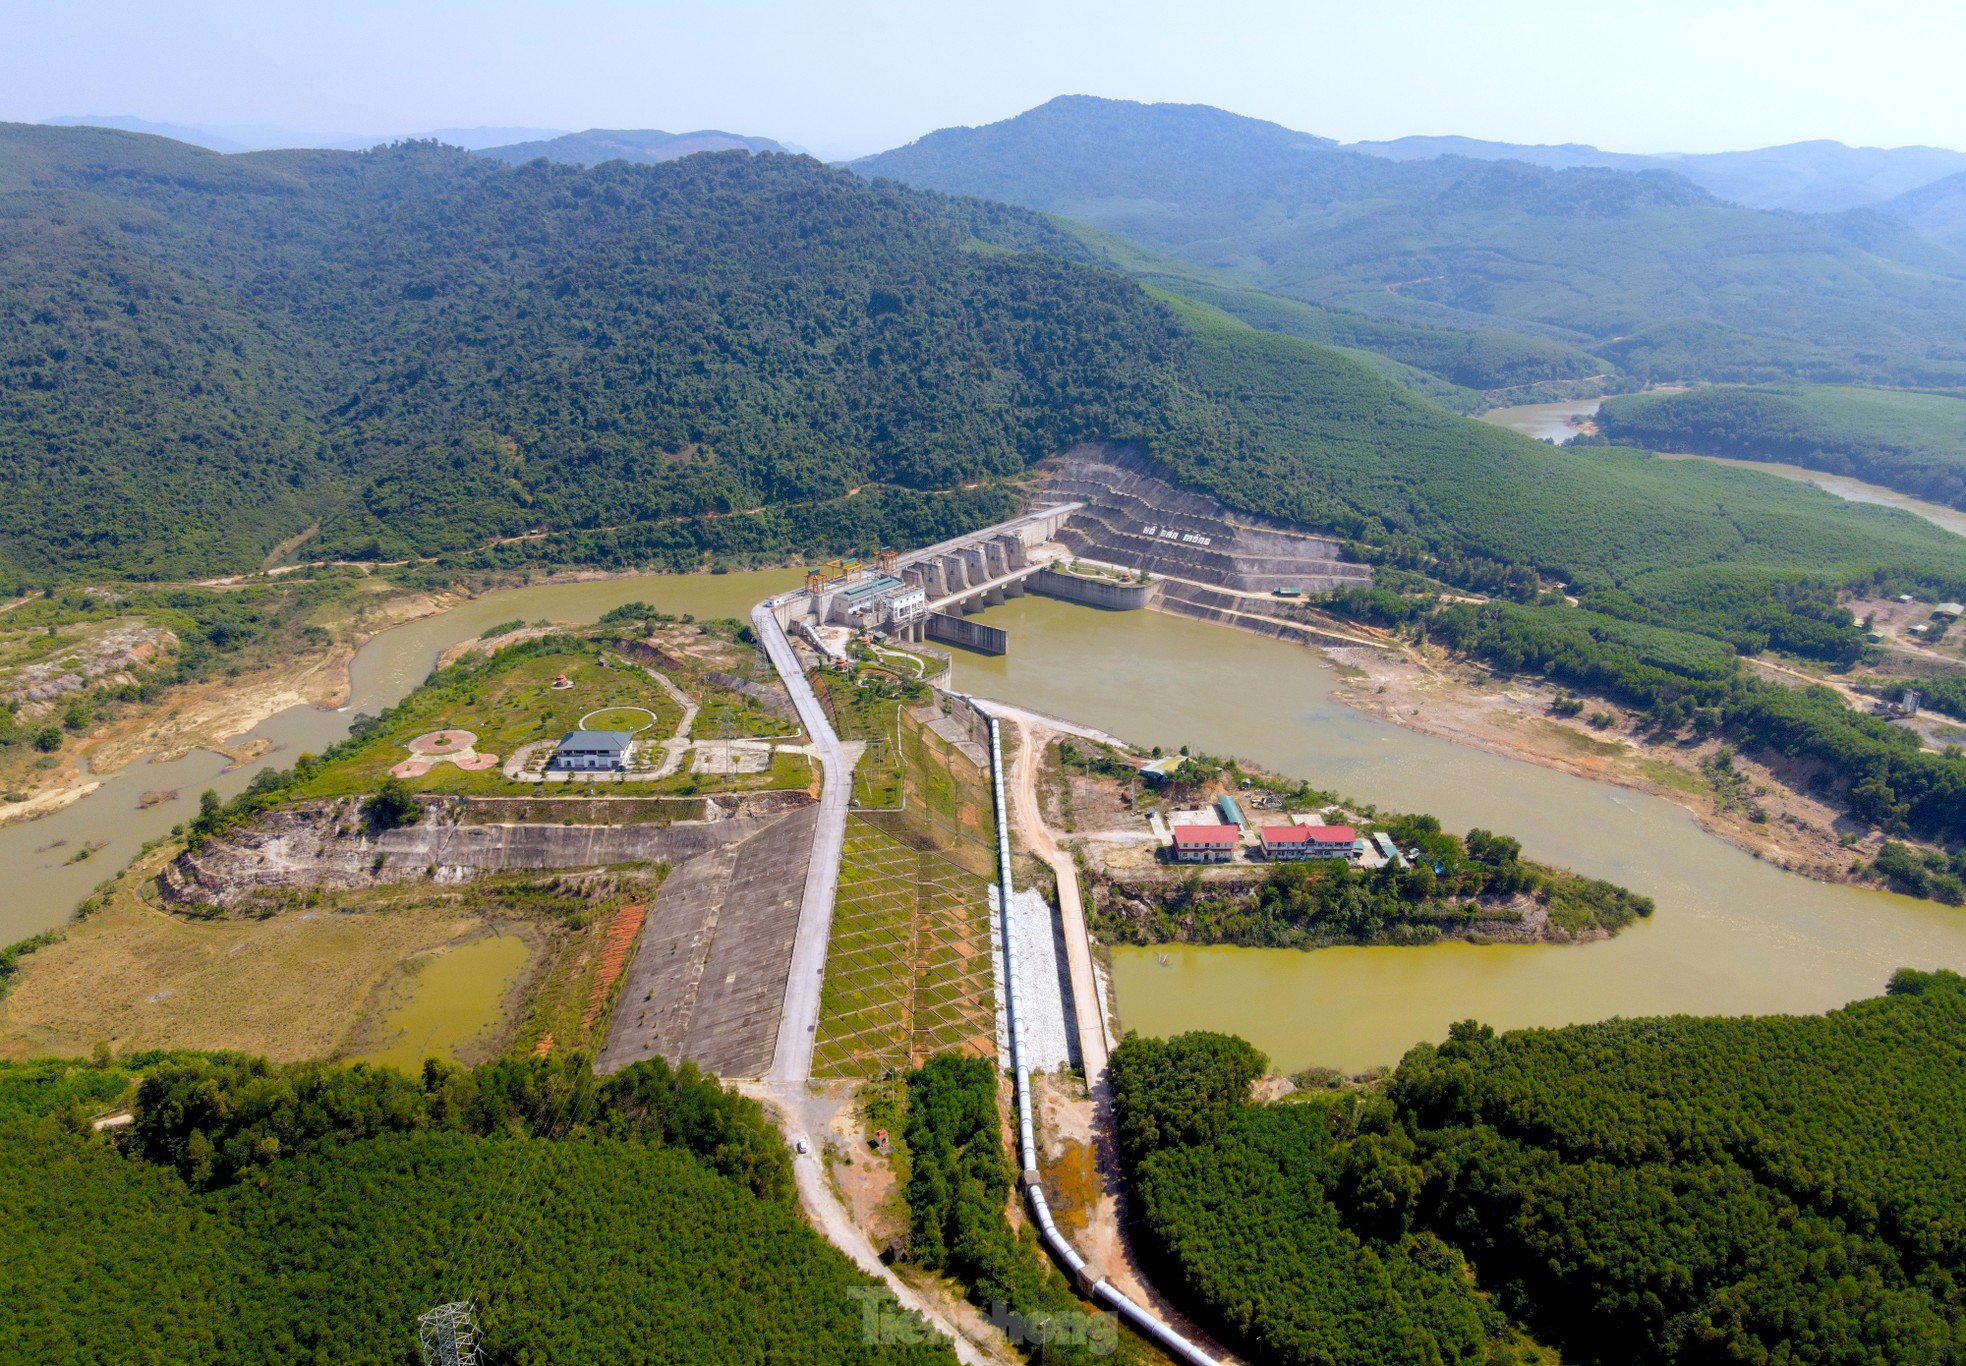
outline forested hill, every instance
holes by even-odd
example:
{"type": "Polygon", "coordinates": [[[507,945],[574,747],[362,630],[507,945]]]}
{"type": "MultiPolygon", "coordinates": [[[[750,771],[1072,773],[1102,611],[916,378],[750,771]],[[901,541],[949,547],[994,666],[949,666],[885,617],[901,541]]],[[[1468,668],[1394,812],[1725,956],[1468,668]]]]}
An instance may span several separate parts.
{"type": "Polygon", "coordinates": [[[1265,1362],[1406,1366],[1515,1361],[1521,1325],[1570,1361],[1616,1366],[1659,1362],[1951,1366],[1966,1343],[1966,1127],[1956,1106],[1966,1088],[1966,983],[1950,972],[1899,971],[1886,996],[1810,1017],[1641,1019],[1500,1034],[1470,1021],[1409,1052],[1380,1092],[1309,1091],[1267,1106],[1248,1100],[1265,1059],[1241,1039],[1207,1034],[1128,1039],[1111,1057],[1117,1138],[1136,1205],[1137,1232],[1158,1284],[1205,1324],[1265,1362]]]}
{"type": "Polygon", "coordinates": [[[38,574],[82,571],[167,576],[244,566],[318,519],[315,553],[395,556],[470,548],[533,528],[640,528],[607,553],[694,565],[706,552],[786,554],[831,543],[926,540],[1009,506],[996,482],[1044,453],[1092,436],[1150,440],[1165,428],[1179,336],[1171,319],[1123,279],[1049,257],[971,250],[926,197],[788,156],[703,155],[659,166],[508,166],[437,145],[228,156],[112,129],[0,128],[0,563],[38,574]],[[770,518],[700,519],[766,508],[770,518]]]}
{"type": "Polygon", "coordinates": [[[1405,323],[1527,329],[1599,354],[1634,378],[1877,380],[1946,384],[1966,377],[1966,260],[1885,215],[1866,211],[1832,218],[1767,213],[1727,204],[1671,172],[1552,168],[1449,156],[1400,162],[1338,149],[1323,139],[1201,106],[1146,105],[1069,96],[988,127],[948,129],[855,164],[861,173],[1053,211],[1287,296],[1405,323]]]}
{"type": "Polygon", "coordinates": [[[481,156],[515,164],[539,157],[576,165],[594,165],[614,159],[637,163],[661,163],[704,151],[785,152],[785,148],[771,139],[710,130],[674,134],[658,130],[623,130],[593,129],[550,138],[491,147],[478,151],[481,156]]]}
{"type": "Polygon", "coordinates": [[[1721,386],[1680,392],[1617,396],[1604,402],[1596,421],[1602,435],[1616,443],[1654,450],[1789,462],[1882,484],[1911,495],[1966,510],[1966,392],[1888,390],[1834,386],[1750,387],[1721,386]]]}
{"type": "Polygon", "coordinates": [[[1083,439],[1133,442],[1228,503],[1376,542],[1397,536],[1587,584],[1643,591],[1640,579],[1696,564],[1750,564],[1763,573],[1911,574],[1950,595],[1966,577],[1966,553],[1934,527],[1774,481],[1602,452],[1565,452],[1441,411],[1338,351],[1262,330],[1053,253],[1063,235],[1031,212],[862,180],[802,157],[710,153],[656,166],[509,166],[438,146],[225,156],[113,129],[0,128],[0,364],[0,558],[14,577],[91,573],[167,576],[244,567],[319,520],[308,555],[424,555],[660,567],[926,541],[1006,512],[1031,462],[1083,439]],[[551,535],[486,548],[540,526],[551,535]]]}

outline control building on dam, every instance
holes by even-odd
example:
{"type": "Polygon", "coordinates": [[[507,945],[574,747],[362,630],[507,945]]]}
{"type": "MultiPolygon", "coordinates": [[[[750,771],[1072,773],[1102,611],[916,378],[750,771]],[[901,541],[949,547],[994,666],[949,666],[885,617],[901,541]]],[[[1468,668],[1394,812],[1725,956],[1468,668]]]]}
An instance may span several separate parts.
{"type": "Polygon", "coordinates": [[[1139,581],[1131,570],[1073,569],[1073,551],[1058,538],[1063,527],[1085,505],[1073,502],[1040,507],[1017,518],[913,552],[884,551],[871,562],[836,561],[810,571],[804,590],[779,598],[772,607],[788,631],[800,627],[840,626],[880,632],[899,640],[933,640],[988,653],[1004,654],[1009,644],[1005,630],[966,618],[1030,591],[1115,611],[1147,607],[1159,584],[1139,581]]]}

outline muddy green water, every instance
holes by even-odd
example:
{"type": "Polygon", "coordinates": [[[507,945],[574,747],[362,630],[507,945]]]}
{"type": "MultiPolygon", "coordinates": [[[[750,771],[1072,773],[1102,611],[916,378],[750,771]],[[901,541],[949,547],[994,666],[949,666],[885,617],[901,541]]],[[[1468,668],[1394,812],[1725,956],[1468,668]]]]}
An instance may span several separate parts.
{"type": "Polygon", "coordinates": [[[413,1076],[418,1073],[426,1057],[456,1058],[498,1026],[503,1001],[528,959],[527,945],[515,934],[489,936],[439,950],[416,965],[398,1003],[378,1028],[376,1046],[361,1056],[368,1061],[393,1066],[413,1076]]]}
{"type": "Polygon", "coordinates": [[[276,715],[247,734],[272,740],[273,750],[256,762],[228,771],[223,757],[200,750],[167,764],[137,762],[108,777],[99,789],[66,809],[41,820],[0,828],[0,864],[7,882],[0,894],[0,945],[61,924],[96,883],[127,864],[142,844],[195,815],[199,793],[209,787],[228,797],[241,789],[262,766],[285,766],[296,753],[321,750],[344,736],[355,713],[375,713],[397,702],[426,676],[441,650],[513,618],[586,622],[623,603],[641,600],[669,613],[747,618],[753,604],[800,582],[798,571],[780,570],[719,575],[643,576],[512,589],[486,594],[446,613],[386,631],[368,643],[354,660],[349,704],[338,712],[302,706],[276,715]],[[145,791],[177,791],[177,799],[145,810],[137,806],[145,791]],[[68,862],[79,849],[103,846],[82,862],[68,862]]]}
{"type": "Polygon", "coordinates": [[[1286,1070],[1314,1064],[1354,1069],[1396,1061],[1407,1048],[1470,1016],[1500,1027],[1553,1025],[1639,1014],[1814,1012],[1878,992],[1899,965],[1966,969],[1966,912],[1877,892],[1819,884],[1779,871],[1699,829],[1685,810],[1668,802],[1420,735],[1355,712],[1331,696],[1337,678],[1316,651],[1154,612],[1106,613],[1027,596],[981,618],[1011,632],[1010,653],[1001,659],[959,654],[955,686],[1091,724],[1134,742],[1240,756],[1386,808],[1435,812],[1452,830],[1481,826],[1519,836],[1529,856],[1623,883],[1657,899],[1658,914],[1611,940],[1588,945],[1468,946],[1281,951],[1222,948],[1121,949],[1115,953],[1115,986],[1122,1026],[1157,1036],[1200,1027],[1248,1036],[1286,1070]]]}
{"type": "MultiPolygon", "coordinates": [[[[1312,953],[1209,949],[1128,950],[1116,955],[1116,987],[1124,1025],[1153,1034],[1206,1026],[1245,1033],[1288,1069],[1314,1063],[1352,1068],[1393,1061],[1408,1047],[1471,1015],[1505,1028],[1646,1013],[1816,1011],[1877,992],[1898,965],[1966,967],[1966,913],[1884,894],[1815,884],[1771,868],[1699,830],[1685,811],[1668,803],[1431,739],[1355,712],[1331,698],[1335,676],[1318,652],[1152,612],[1103,613],[1032,596],[985,615],[1012,633],[1006,658],[959,657],[957,686],[1093,724],[1143,744],[1189,745],[1240,756],[1387,807],[1432,811],[1457,830],[1479,824],[1519,836],[1532,856],[1623,882],[1658,899],[1659,914],[1615,940],[1581,947],[1517,946],[1339,950],[1312,953]]],[[[743,616],[754,601],[797,583],[794,572],[610,580],[507,591],[378,636],[356,657],[350,706],[340,713],[295,708],[258,729],[276,744],[267,764],[338,739],[353,713],[389,706],[423,677],[442,648],[513,617],[586,621],[623,602],[642,598],[669,612],[743,616]]],[[[196,754],[169,766],[134,765],[78,804],[46,820],[0,830],[10,889],[0,907],[0,943],[58,924],[87,888],[192,810],[201,787],[237,791],[258,765],[221,775],[217,757],[196,754]],[[136,795],[163,786],[181,789],[179,803],[138,812],[136,795]],[[64,865],[65,851],[96,839],[108,845],[85,864],[64,865]]],[[[468,1017],[491,997],[482,987],[457,1012],[468,1017]]]]}

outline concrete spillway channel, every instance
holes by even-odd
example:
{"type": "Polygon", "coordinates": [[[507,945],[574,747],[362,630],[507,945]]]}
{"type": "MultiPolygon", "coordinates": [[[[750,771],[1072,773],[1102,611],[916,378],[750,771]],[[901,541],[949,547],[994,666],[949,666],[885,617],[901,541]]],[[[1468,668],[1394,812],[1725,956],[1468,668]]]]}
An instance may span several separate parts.
{"type": "Polygon", "coordinates": [[[987,709],[968,699],[988,719],[994,808],[997,828],[998,896],[1007,999],[1008,1031],[1019,1121],[1020,1180],[1030,1211],[1047,1248],[1093,1303],[1104,1305],[1175,1358],[1195,1366],[1220,1366],[1217,1360],[1136,1303],[1095,1271],[1061,1234],[1051,1214],[1039,1174],[1029,1070],[1023,1053],[1021,989],[1012,905],[1013,890],[1009,834],[1011,813],[1006,799],[999,722],[987,709]]]}

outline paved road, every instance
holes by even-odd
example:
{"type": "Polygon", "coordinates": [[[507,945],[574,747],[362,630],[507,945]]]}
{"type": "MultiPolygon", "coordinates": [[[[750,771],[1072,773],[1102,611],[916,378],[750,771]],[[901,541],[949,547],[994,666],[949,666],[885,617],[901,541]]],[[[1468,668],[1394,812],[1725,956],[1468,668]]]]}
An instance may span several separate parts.
{"type": "Polygon", "coordinates": [[[761,604],[752,611],[752,626],[790,695],[824,772],[816,829],[806,870],[802,905],[788,973],[778,1035],[768,1080],[804,1083],[810,1074],[825,962],[851,794],[851,764],[837,736],[805,678],[787,636],[767,604],[761,604]]]}

